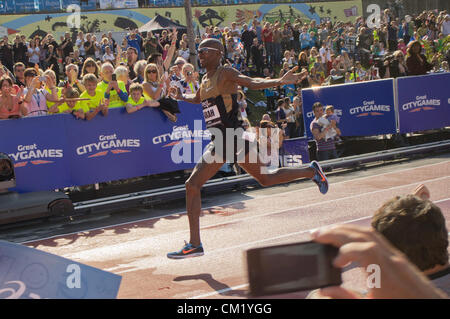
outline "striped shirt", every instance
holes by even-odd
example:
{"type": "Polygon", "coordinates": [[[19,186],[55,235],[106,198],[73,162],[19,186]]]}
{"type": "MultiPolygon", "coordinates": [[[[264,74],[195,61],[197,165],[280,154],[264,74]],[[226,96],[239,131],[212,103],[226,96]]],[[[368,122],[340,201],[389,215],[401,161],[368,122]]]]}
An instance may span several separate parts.
{"type": "MultiPolygon", "coordinates": [[[[319,140],[314,140],[316,141],[317,151],[321,151],[334,150],[335,148],[335,142],[332,138],[327,141],[323,138],[319,140]]],[[[320,134],[324,129],[326,127],[321,126],[318,122],[318,119],[315,118],[311,123],[310,126],[311,133],[314,129],[318,129],[320,134]]]]}

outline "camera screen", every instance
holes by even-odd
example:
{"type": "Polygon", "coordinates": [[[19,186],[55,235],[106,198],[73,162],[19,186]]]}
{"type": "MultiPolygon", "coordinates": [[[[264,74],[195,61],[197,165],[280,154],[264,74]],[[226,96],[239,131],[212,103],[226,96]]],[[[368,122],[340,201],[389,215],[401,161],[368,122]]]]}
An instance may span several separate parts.
{"type": "Polygon", "coordinates": [[[333,284],[340,284],[340,271],[331,265],[331,261],[338,252],[334,247],[311,242],[297,244],[269,247],[255,250],[252,258],[250,259],[257,263],[253,266],[249,264],[249,271],[253,273],[250,278],[251,283],[255,281],[256,294],[275,294],[284,292],[306,290],[327,286],[333,284]],[[256,267],[252,271],[251,267],[256,267]]]}

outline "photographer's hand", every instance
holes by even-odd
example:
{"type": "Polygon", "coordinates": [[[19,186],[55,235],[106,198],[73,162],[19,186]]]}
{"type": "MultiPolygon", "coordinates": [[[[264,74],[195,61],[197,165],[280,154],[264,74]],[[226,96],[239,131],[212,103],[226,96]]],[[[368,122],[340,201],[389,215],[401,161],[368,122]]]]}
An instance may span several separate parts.
{"type": "MultiPolygon", "coordinates": [[[[413,299],[448,298],[445,294],[434,286],[422,272],[418,268],[408,261],[406,257],[389,243],[382,235],[377,233],[374,229],[349,224],[316,231],[312,235],[314,241],[325,244],[330,244],[339,248],[339,253],[333,262],[334,266],[342,268],[354,261],[364,268],[374,264],[379,266],[381,270],[380,279],[380,284],[378,288],[369,288],[368,297],[378,299],[394,299],[398,298],[413,299]]],[[[320,295],[336,298],[354,298],[358,297],[355,293],[341,286],[339,287],[334,286],[320,289],[320,295]]]]}

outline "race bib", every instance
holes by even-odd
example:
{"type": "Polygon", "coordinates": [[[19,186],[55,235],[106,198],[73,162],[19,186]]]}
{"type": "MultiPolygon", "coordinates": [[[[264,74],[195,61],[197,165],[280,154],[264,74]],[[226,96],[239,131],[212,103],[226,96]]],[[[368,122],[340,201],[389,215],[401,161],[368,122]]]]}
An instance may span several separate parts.
{"type": "Polygon", "coordinates": [[[207,127],[208,127],[221,123],[220,114],[217,106],[215,105],[211,105],[207,102],[203,103],[203,112],[205,120],[207,127]]]}

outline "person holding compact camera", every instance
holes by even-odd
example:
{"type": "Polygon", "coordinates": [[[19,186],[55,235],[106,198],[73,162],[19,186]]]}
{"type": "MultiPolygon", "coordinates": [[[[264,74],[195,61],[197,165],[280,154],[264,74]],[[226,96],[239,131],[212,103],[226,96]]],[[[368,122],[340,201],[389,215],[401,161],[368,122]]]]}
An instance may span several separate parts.
{"type": "Polygon", "coordinates": [[[405,59],[402,51],[401,50],[397,50],[391,55],[385,58],[384,65],[385,69],[385,73],[384,78],[395,78],[400,77],[407,76],[407,69],[405,59]]]}
{"type": "Polygon", "coordinates": [[[365,296],[343,286],[334,285],[314,291],[314,295],[310,294],[309,298],[323,298],[348,299],[368,298],[373,299],[445,299],[449,297],[438,288],[413,264],[407,258],[404,254],[397,249],[382,235],[372,228],[348,224],[325,229],[316,230],[311,234],[314,242],[325,244],[329,244],[339,248],[339,252],[332,262],[333,266],[342,268],[352,262],[357,262],[360,266],[365,268],[373,263],[379,265],[383,271],[383,282],[379,287],[373,286],[365,296]]]}
{"type": "Polygon", "coordinates": [[[47,101],[56,102],[58,101],[58,93],[54,79],[51,77],[46,76],[42,76],[38,73],[37,68],[27,68],[24,73],[26,86],[23,91],[25,105],[29,111],[28,116],[40,116],[48,114],[47,101]],[[44,83],[46,84],[50,91],[51,92],[45,91],[42,87],[44,83]]]}
{"type": "Polygon", "coordinates": [[[183,65],[182,72],[183,78],[180,82],[182,89],[182,93],[185,94],[196,94],[199,88],[198,77],[199,76],[197,72],[194,72],[194,67],[191,63],[187,63],[183,65]]]}
{"type": "Polygon", "coordinates": [[[118,81],[116,75],[114,72],[114,67],[108,62],[102,64],[101,71],[102,81],[97,84],[97,89],[103,92],[105,99],[109,101],[108,108],[114,108],[126,106],[128,99],[128,95],[124,81],[118,81]]]}

